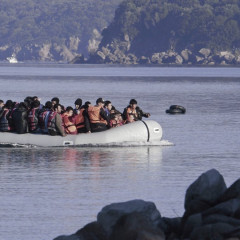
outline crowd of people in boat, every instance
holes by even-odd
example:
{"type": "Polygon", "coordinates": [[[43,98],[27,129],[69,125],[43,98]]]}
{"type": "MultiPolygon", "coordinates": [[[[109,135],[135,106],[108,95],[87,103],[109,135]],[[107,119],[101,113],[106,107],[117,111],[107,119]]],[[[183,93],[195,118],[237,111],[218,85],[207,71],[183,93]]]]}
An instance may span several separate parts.
{"type": "Polygon", "coordinates": [[[53,136],[59,135],[64,136],[71,134],[98,132],[104,131],[110,128],[117,127],[140,120],[144,117],[148,118],[151,114],[143,112],[138,106],[136,99],[131,99],[128,106],[124,109],[123,114],[112,105],[111,101],[105,101],[101,98],[96,99],[96,105],[93,105],[88,101],[83,104],[81,98],[76,99],[74,108],[70,106],[66,107],[60,104],[60,100],[56,97],[42,105],[38,96],[33,97],[26,97],[23,102],[18,103],[11,100],[4,101],[0,99],[0,132],[15,132],[20,134],[29,133],[36,133],[49,134],[53,136]]]}

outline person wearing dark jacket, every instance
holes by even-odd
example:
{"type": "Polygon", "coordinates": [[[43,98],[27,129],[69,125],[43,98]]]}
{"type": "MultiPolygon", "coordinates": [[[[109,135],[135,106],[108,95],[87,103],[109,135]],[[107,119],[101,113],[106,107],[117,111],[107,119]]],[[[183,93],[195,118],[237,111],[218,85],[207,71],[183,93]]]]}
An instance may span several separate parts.
{"type": "Polygon", "coordinates": [[[82,99],[78,98],[78,100],[77,98],[75,102],[74,105],[75,103],[74,115],[76,115],[80,113],[80,109],[82,105],[82,99]]]}
{"type": "Polygon", "coordinates": [[[150,113],[146,113],[141,110],[142,109],[137,106],[137,101],[135,99],[131,99],[129,105],[129,106],[124,109],[123,116],[124,120],[128,121],[130,116],[133,115],[135,121],[142,120],[142,117],[144,117],[148,118],[150,115],[150,113]]]}
{"type": "Polygon", "coordinates": [[[28,106],[26,102],[21,102],[16,110],[13,112],[12,117],[14,123],[14,127],[15,131],[19,134],[23,134],[28,132],[28,123],[27,119],[28,113],[28,106]]]}
{"type": "Polygon", "coordinates": [[[86,125],[87,132],[99,132],[107,130],[108,128],[109,123],[110,119],[107,115],[103,108],[104,104],[104,100],[102,98],[98,98],[95,106],[89,106],[87,110],[88,117],[89,121],[86,125]]]}
{"type": "Polygon", "coordinates": [[[48,122],[48,133],[53,136],[57,135],[66,136],[66,134],[64,130],[63,123],[61,115],[62,109],[60,104],[55,104],[53,108],[54,108],[54,111],[51,111],[49,115],[48,122]]]}

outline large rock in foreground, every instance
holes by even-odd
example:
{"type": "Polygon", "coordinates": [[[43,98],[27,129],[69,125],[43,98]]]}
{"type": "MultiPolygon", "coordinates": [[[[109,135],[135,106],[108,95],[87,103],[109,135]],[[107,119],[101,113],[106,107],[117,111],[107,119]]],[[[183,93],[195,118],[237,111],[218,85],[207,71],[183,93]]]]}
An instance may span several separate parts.
{"type": "Polygon", "coordinates": [[[115,203],[104,207],[98,215],[97,218],[98,223],[102,226],[109,236],[111,234],[112,230],[112,228],[122,216],[133,213],[140,213],[153,225],[157,225],[161,219],[161,216],[154,203],[150,202],[146,202],[142,200],[134,200],[130,201],[121,203],[115,203]]]}
{"type": "Polygon", "coordinates": [[[227,189],[222,175],[216,170],[212,169],[202,174],[186,191],[185,204],[186,210],[182,217],[174,218],[162,218],[154,203],[141,200],[134,200],[126,202],[111,204],[103,208],[97,217],[97,221],[89,224],[75,233],[69,236],[59,236],[53,240],[166,240],[214,240],[240,240],[240,178],[227,189]]]}
{"type": "Polygon", "coordinates": [[[187,190],[185,200],[185,208],[186,210],[190,207],[193,202],[194,201],[199,200],[197,201],[202,202],[205,204],[211,205],[215,203],[226,190],[227,188],[223,177],[217,170],[213,169],[202,174],[194,183],[193,182],[187,190]]]}

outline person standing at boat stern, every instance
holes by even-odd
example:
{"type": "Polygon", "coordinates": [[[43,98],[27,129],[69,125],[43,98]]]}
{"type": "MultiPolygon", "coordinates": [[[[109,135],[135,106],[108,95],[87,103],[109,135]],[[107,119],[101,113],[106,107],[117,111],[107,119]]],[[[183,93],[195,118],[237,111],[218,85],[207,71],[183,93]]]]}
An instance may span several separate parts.
{"type": "Polygon", "coordinates": [[[132,118],[131,115],[133,115],[135,121],[142,120],[142,117],[146,117],[146,118],[150,117],[150,113],[146,113],[142,111],[140,107],[138,107],[137,102],[135,99],[131,99],[129,103],[129,106],[124,109],[123,116],[124,120],[128,121],[130,117],[131,118],[132,118]]]}
{"type": "Polygon", "coordinates": [[[59,135],[64,136],[66,136],[66,134],[64,130],[63,123],[61,115],[62,109],[60,104],[55,104],[53,108],[55,110],[50,112],[48,120],[48,133],[53,136],[59,135]]]}
{"type": "Polygon", "coordinates": [[[104,107],[104,101],[102,98],[98,98],[95,106],[89,106],[87,110],[88,117],[89,121],[90,124],[86,124],[87,132],[99,132],[107,130],[108,128],[109,123],[110,119],[109,117],[104,110],[103,105],[104,107]]]}

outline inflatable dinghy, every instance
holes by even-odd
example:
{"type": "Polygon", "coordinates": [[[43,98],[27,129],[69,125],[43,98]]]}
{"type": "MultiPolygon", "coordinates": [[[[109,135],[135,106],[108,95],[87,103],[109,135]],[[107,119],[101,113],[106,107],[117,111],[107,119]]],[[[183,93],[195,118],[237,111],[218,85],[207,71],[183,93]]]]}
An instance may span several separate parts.
{"type": "Polygon", "coordinates": [[[120,127],[113,128],[103,132],[73,135],[67,135],[66,137],[58,136],[53,136],[41,134],[20,134],[4,132],[0,132],[0,143],[4,145],[12,144],[27,145],[46,147],[74,146],[95,145],[105,145],[121,143],[141,142],[159,142],[162,137],[162,129],[160,125],[155,121],[151,120],[145,121],[139,121],[129,124],[124,125],[120,127]]]}

